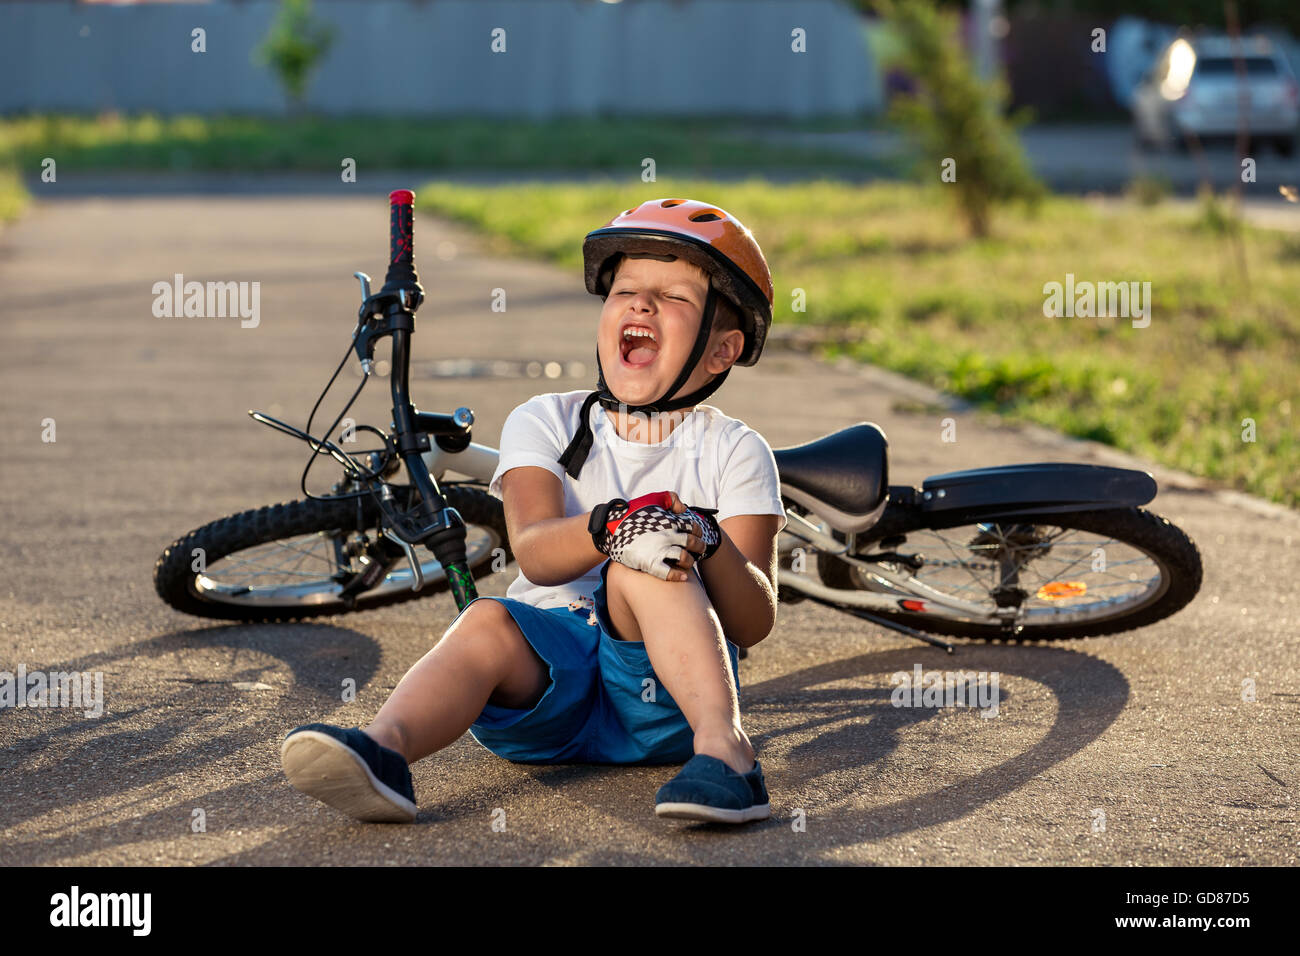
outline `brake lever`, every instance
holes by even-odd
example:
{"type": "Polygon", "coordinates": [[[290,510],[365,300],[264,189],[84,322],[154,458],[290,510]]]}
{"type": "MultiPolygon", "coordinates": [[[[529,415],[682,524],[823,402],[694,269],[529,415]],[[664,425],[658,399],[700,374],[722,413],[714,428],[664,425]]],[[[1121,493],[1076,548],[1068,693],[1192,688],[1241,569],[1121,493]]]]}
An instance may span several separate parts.
{"type": "Polygon", "coordinates": [[[412,568],[414,580],[411,591],[420,591],[424,585],[424,579],[420,562],[413,546],[395,534],[391,528],[385,527],[383,531],[384,535],[392,541],[401,546],[412,568]]]}
{"type": "MultiPolygon", "coordinates": [[[[381,498],[381,507],[389,521],[389,526],[383,528],[383,535],[401,547],[411,566],[415,582],[410,590],[417,591],[422,589],[425,581],[414,545],[396,530],[396,525],[400,522],[407,533],[418,538],[422,537],[421,528],[412,529],[409,522],[404,515],[389,513],[385,505],[391,505],[391,500],[386,501],[381,498]]],[[[455,508],[448,506],[441,511],[439,523],[445,528],[452,525],[464,526],[463,519],[455,508]]]]}
{"type": "Polygon", "coordinates": [[[421,564],[415,551],[415,547],[394,529],[400,526],[406,526],[404,530],[410,531],[405,515],[395,509],[390,486],[384,482],[377,502],[383,515],[388,524],[381,529],[384,536],[401,547],[412,569],[413,579],[412,591],[418,591],[424,587],[424,579],[421,564]]]}

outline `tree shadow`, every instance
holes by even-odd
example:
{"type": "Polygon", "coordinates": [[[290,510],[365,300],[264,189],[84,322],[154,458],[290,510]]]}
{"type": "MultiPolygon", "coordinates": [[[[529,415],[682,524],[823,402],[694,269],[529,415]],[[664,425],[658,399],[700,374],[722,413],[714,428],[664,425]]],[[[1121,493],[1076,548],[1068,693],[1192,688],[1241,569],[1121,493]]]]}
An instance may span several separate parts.
{"type": "MultiPolygon", "coordinates": [[[[140,787],[236,754],[257,739],[258,724],[267,722],[260,703],[247,705],[238,719],[195,746],[176,748],[175,743],[194,732],[202,714],[224,715],[239,704],[195,701],[195,686],[211,683],[225,685],[234,680],[257,680],[265,667],[232,670],[229,681],[209,681],[199,676],[161,679],[161,683],[177,685],[150,699],[149,706],[115,711],[110,693],[105,694],[106,711],[98,718],[84,718],[78,710],[56,726],[46,725],[34,733],[22,733],[15,725],[18,711],[0,709],[0,729],[7,725],[12,739],[0,753],[0,767],[9,785],[26,799],[7,801],[0,807],[0,828],[9,828],[47,812],[73,792],[79,804],[140,787]],[[27,758],[57,748],[59,763],[33,771],[27,758]],[[138,716],[149,711],[157,718],[143,727],[138,716]]],[[[272,699],[281,703],[291,696],[295,709],[312,714],[334,712],[341,704],[338,680],[320,653],[322,647],[348,660],[348,672],[362,688],[377,672],[381,648],[372,638],[346,628],[316,623],[225,625],[171,632],[146,640],[48,665],[47,671],[103,672],[108,676],[146,661],[189,651],[229,649],[236,660],[239,652],[252,652],[257,660],[269,656],[289,667],[293,678],[285,693],[272,699]]]]}

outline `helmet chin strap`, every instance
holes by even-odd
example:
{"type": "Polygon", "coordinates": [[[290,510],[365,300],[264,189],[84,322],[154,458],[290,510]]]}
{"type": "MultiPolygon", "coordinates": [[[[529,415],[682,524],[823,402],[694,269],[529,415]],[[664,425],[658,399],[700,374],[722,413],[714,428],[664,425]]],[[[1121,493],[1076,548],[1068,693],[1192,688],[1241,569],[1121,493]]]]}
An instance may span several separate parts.
{"type": "Polygon", "coordinates": [[[617,411],[656,413],[671,411],[696,405],[715,392],[722,384],[729,373],[729,368],[690,394],[674,399],[670,398],[691,376],[704,352],[711,333],[716,311],[716,290],[710,280],[700,326],[692,351],[676,379],[659,399],[643,405],[627,405],[612,394],[605,382],[598,349],[597,354],[598,379],[595,391],[589,394],[582,405],[578,432],[558,460],[570,476],[576,479],[590,451],[594,438],[589,419],[591,406],[598,402],[602,407],[617,411]]]}

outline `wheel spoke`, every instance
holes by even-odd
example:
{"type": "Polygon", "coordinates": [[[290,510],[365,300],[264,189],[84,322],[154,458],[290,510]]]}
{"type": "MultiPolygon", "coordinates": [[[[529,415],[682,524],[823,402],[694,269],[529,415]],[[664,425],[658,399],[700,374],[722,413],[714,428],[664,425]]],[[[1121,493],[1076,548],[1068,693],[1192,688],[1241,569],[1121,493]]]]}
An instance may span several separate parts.
{"type": "MultiPolygon", "coordinates": [[[[924,556],[933,550],[943,558],[931,557],[909,575],[919,583],[961,601],[986,607],[990,616],[998,609],[991,593],[1012,569],[1027,598],[1021,603],[1022,623],[1038,618],[1068,617],[1077,620],[1114,615],[1115,609],[1142,601],[1159,587],[1162,573],[1151,557],[1135,547],[1105,535],[1068,527],[987,522],[955,529],[928,529],[907,535],[906,551],[900,546],[898,552],[924,556]],[[1043,587],[1053,582],[1079,581],[1083,586],[1081,595],[1038,596],[1043,587]],[[1100,547],[1107,557],[1104,568],[1094,569],[1089,562],[1100,547]]],[[[907,573],[908,565],[890,564],[896,573],[907,573]]]]}
{"type": "MultiPolygon", "coordinates": [[[[230,581],[236,576],[231,573],[251,568],[240,582],[241,586],[247,586],[247,582],[253,579],[277,576],[315,580],[329,579],[336,572],[337,566],[333,559],[308,548],[323,543],[321,534],[307,537],[308,547],[299,546],[295,540],[276,542],[236,559],[232,558],[217,566],[222,580],[230,581]],[[308,560],[321,562],[325,569],[319,572],[301,569],[308,560]],[[267,560],[278,555],[279,561],[267,560]]],[[[218,580],[212,571],[207,574],[211,579],[218,580]]]]}
{"type": "MultiPolygon", "coordinates": [[[[351,539],[350,524],[338,525],[338,509],[295,503],[296,533],[274,540],[252,537],[248,546],[213,560],[209,568],[187,578],[187,586],[199,599],[212,604],[228,604],[284,613],[343,610],[344,603],[341,596],[346,576],[362,570],[361,554],[348,554],[339,548],[345,537],[351,539]],[[319,524],[313,524],[315,510],[321,516],[319,524]]],[[[499,503],[479,489],[448,489],[448,499],[466,518],[466,556],[471,568],[479,570],[498,547],[507,547],[499,503]],[[471,520],[466,508],[491,516],[486,520],[471,520]]],[[[359,595],[363,601],[376,603],[410,591],[414,576],[405,559],[390,563],[378,580],[359,595]]],[[[446,572],[433,554],[421,548],[421,572],[427,588],[445,585],[446,572]]],[[[357,528],[368,539],[379,534],[374,526],[357,528]]],[[[236,516],[248,522],[254,513],[236,516]]],[[[388,561],[372,553],[371,560],[388,561]]]]}

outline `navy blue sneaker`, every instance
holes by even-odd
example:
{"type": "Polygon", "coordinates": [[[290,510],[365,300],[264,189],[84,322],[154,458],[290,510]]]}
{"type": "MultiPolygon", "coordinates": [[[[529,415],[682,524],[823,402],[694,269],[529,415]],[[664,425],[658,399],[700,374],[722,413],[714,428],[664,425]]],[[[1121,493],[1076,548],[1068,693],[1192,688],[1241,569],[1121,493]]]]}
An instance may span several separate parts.
{"type": "Polygon", "coordinates": [[[656,795],[656,815],[665,817],[727,823],[739,823],[767,819],[770,815],[770,806],[760,763],[756,761],[753,769],[747,774],[737,773],[721,760],[704,754],[695,754],[674,778],[660,788],[656,795]]]}
{"type": "Polygon", "coordinates": [[[285,774],[296,789],[360,820],[375,822],[413,822],[417,814],[411,774],[404,758],[395,751],[381,746],[358,728],[347,729],[319,723],[296,728],[287,735],[281,747],[282,764],[285,774]]]}

